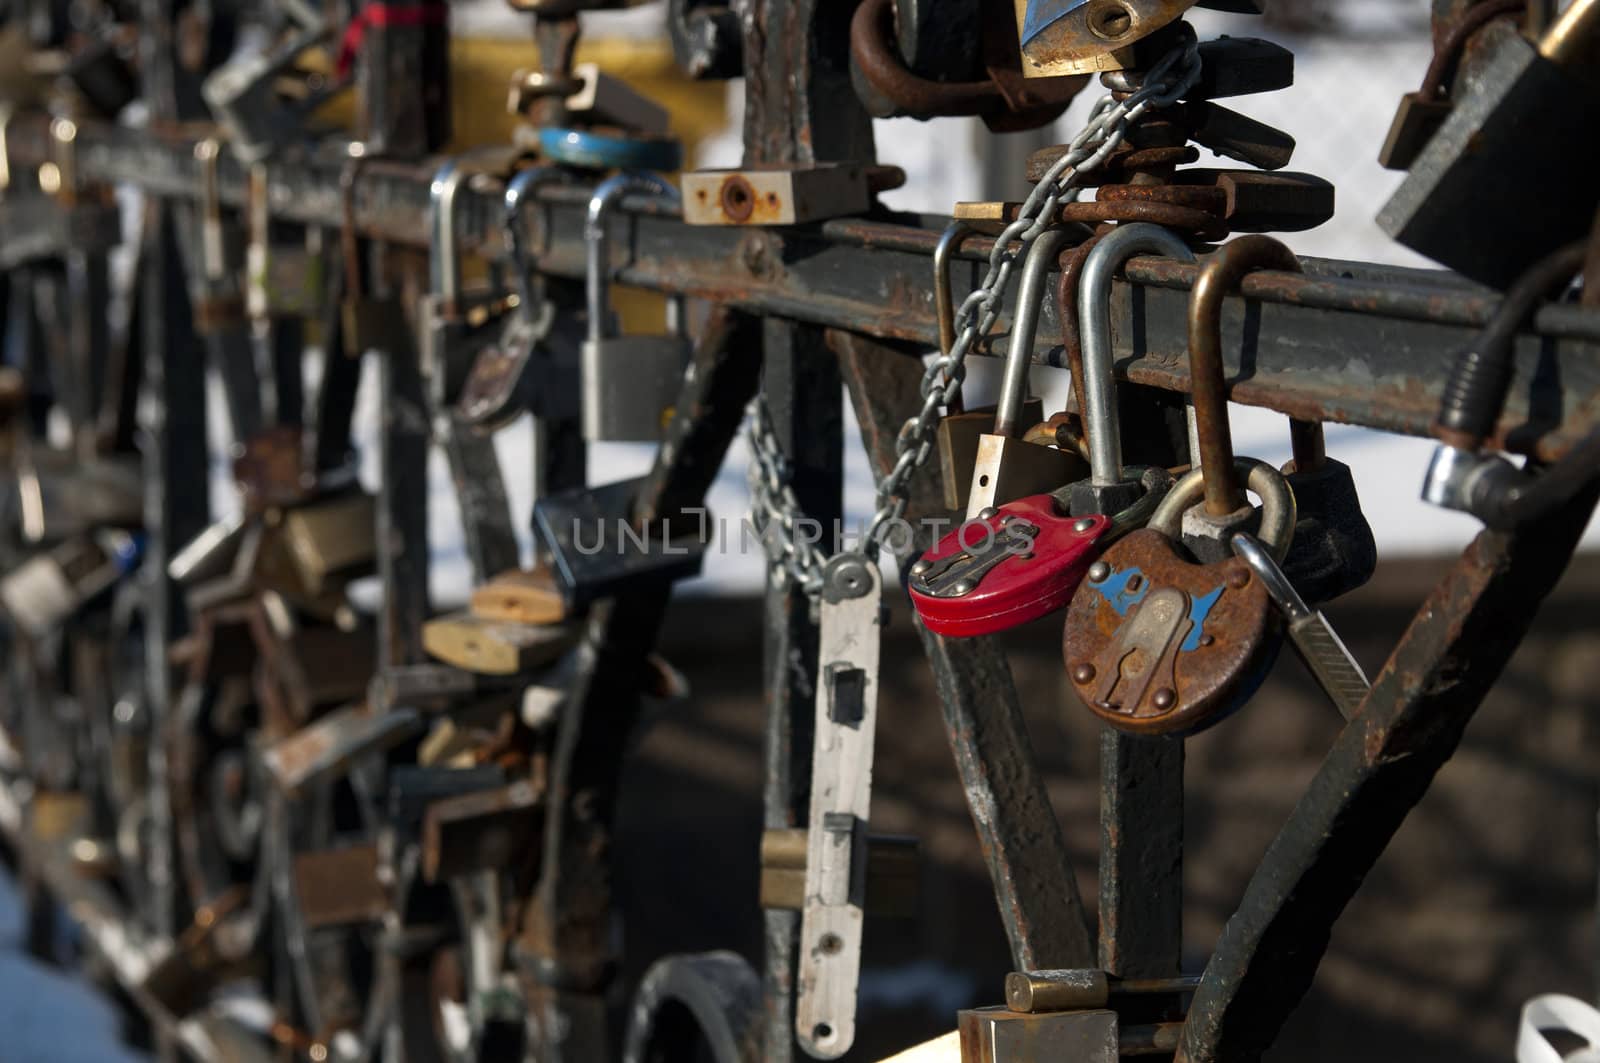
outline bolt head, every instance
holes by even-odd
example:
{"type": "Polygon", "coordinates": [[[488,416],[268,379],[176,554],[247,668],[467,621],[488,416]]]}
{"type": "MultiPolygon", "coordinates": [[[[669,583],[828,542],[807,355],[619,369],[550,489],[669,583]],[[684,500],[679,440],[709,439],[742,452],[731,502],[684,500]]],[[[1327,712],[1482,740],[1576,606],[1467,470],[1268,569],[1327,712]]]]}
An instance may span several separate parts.
{"type": "Polygon", "coordinates": [[[990,520],[996,517],[999,512],[997,508],[991,506],[983,509],[977,514],[977,518],[981,520],[990,520]]]}
{"type": "Polygon", "coordinates": [[[1251,576],[1250,571],[1246,568],[1237,568],[1229,577],[1228,584],[1234,589],[1241,589],[1249,584],[1251,576]]]}
{"type": "Polygon", "coordinates": [[[1109,578],[1111,571],[1109,564],[1103,561],[1096,561],[1089,569],[1087,575],[1090,582],[1095,583],[1099,583],[1109,578]]]}
{"type": "Polygon", "coordinates": [[[1075,682],[1079,684],[1084,684],[1093,680],[1096,674],[1096,670],[1092,664],[1087,662],[1082,662],[1075,666],[1072,671],[1072,677],[1075,682]]]}
{"type": "Polygon", "coordinates": [[[912,566],[911,573],[914,575],[921,575],[927,572],[932,566],[932,562],[925,559],[917,562],[912,566]]]}
{"type": "Polygon", "coordinates": [[[1175,705],[1177,698],[1176,692],[1172,688],[1163,687],[1156,690],[1152,696],[1152,703],[1157,709],[1164,710],[1170,709],[1175,705]]]}
{"type": "Polygon", "coordinates": [[[1090,518],[1081,518],[1074,523],[1072,527],[1075,532],[1082,533],[1086,533],[1095,527],[1095,521],[1090,518]]]}

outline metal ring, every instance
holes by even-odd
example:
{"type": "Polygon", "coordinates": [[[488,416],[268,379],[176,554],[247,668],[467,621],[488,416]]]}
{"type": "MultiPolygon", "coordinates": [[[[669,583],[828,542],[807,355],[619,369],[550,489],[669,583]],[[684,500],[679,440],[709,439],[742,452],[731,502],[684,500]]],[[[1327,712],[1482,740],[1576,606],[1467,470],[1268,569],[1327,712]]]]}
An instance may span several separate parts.
{"type": "MultiPolygon", "coordinates": [[[[1286,554],[1292,538],[1297,516],[1296,505],[1292,490],[1283,475],[1269,464],[1253,458],[1239,457],[1233,461],[1237,474],[1245,479],[1247,488],[1262,499],[1261,527],[1257,535],[1270,549],[1274,560],[1281,562],[1286,554]]],[[[1148,527],[1176,540],[1181,538],[1182,515],[1202,499],[1204,491],[1204,468],[1191,470],[1173,486],[1151,517],[1148,527]]]]}
{"type": "Polygon", "coordinates": [[[538,131],[540,151],[550,160],[576,166],[599,169],[674,171],[682,166],[682,146],[678,140],[671,138],[639,138],[571,128],[547,127],[538,131]]]}

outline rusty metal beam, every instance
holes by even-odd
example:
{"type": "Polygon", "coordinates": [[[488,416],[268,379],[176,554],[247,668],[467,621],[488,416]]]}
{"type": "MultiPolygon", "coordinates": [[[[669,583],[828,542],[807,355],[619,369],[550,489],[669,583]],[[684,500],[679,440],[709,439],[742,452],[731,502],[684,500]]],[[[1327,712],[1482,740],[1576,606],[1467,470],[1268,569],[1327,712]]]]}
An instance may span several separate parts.
{"type": "MultiPolygon", "coordinates": [[[[1449,367],[1492,312],[1498,296],[1445,273],[1306,258],[1303,274],[1256,273],[1224,304],[1223,341],[1233,400],[1309,419],[1357,424],[1413,435],[1427,435],[1449,367]]],[[[744,310],[933,346],[936,338],[929,259],[945,218],[886,214],[779,231],[687,226],[656,203],[625,200],[617,226],[618,279],[625,284],[698,296],[744,310]]],[[[1511,397],[1494,442],[1553,461],[1600,420],[1590,396],[1600,391],[1600,310],[1554,304],[1539,311],[1533,330],[1519,341],[1511,397]]],[[[1120,376],[1165,389],[1187,390],[1186,304],[1196,267],[1143,257],[1130,263],[1113,296],[1114,351],[1120,376]]],[[[78,170],[85,181],[130,181],[159,196],[195,198],[200,184],[192,138],[85,122],[79,137],[78,170]]],[[[428,237],[428,166],[373,161],[356,186],[355,223],[364,236],[421,247],[428,237]]],[[[269,188],[280,219],[335,229],[341,224],[338,158],[269,166],[269,188]]],[[[585,188],[548,187],[538,192],[539,261],[553,276],[582,276],[585,188]]],[[[497,191],[462,191],[458,230],[464,247],[496,258],[503,254],[497,191]]],[[[14,166],[34,165],[50,158],[45,126],[32,116],[12,121],[7,146],[14,166]]],[[[954,284],[958,299],[975,281],[989,241],[973,238],[964,245],[954,284]]],[[[236,206],[244,202],[245,174],[229,156],[218,168],[222,202],[236,206]]],[[[1046,306],[1034,360],[1058,365],[1060,356],[1054,306],[1046,306]]],[[[983,355],[1004,353],[999,340],[983,355]]]]}
{"type": "MultiPolygon", "coordinates": [[[[1020,703],[1003,648],[994,637],[948,639],[917,626],[933,672],[947,735],[994,888],[1001,918],[1017,968],[1094,967],[1094,939],[1061,831],[1032,751],[1020,703]]],[[[863,441],[877,477],[894,466],[896,437],[904,419],[920,407],[921,360],[863,337],[838,331],[829,334],[861,425],[863,441]]],[[[912,479],[912,493],[905,517],[919,533],[897,560],[903,570],[931,544],[921,517],[947,517],[934,471],[926,467],[912,479]]]]}
{"type": "MultiPolygon", "coordinates": [[[[540,880],[526,908],[516,957],[527,978],[534,1036],[533,1057],[549,1062],[611,1058],[607,989],[616,968],[611,903],[611,829],[626,751],[639,715],[645,656],[654,645],[671,594],[669,582],[638,585],[596,605],[589,615],[552,754],[540,880]]],[[[759,336],[759,321],[721,308],[713,310],[676,407],[677,414],[634,506],[634,523],[647,526],[702,502],[756,387],[759,361],[749,355],[759,336]]]]}
{"type": "Polygon", "coordinates": [[[1527,631],[1544,597],[1557,585],[1600,495],[1600,486],[1592,486],[1546,520],[1516,535],[1484,531],[1472,542],[1426,600],[1263,859],[1223,933],[1191,1006],[1178,1063],[1234,1063],[1259,1059],[1305,992],[1327,947],[1332,926],[1411,809],[1422,799],[1436,772],[1453,753],[1469,721],[1527,631]]]}

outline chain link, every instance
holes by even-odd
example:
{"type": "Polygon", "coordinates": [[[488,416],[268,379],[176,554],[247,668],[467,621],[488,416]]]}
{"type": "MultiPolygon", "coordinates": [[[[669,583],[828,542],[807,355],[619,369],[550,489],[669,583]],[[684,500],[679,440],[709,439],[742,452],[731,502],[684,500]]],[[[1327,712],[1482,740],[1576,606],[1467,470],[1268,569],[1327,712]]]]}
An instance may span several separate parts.
{"type": "MultiPolygon", "coordinates": [[[[955,342],[931,361],[920,384],[923,403],[919,412],[904,423],[897,437],[895,466],[878,482],[875,511],[856,550],[874,560],[892,522],[899,520],[907,507],[907,482],[933,452],[941,410],[959,394],[968,354],[996,325],[1016,262],[1023,258],[1032,242],[1050,227],[1058,206],[1081,188],[1083,177],[1101,166],[1122,142],[1130,125],[1146,112],[1175,103],[1197,83],[1201,71],[1198,44],[1193,40],[1169,53],[1144,76],[1143,85],[1120,100],[1109,94],[1096,102],[1086,125],[1031,191],[1013,220],[995,240],[984,279],[955,310],[955,342]]],[[[752,500],[751,522],[760,535],[773,566],[811,596],[821,592],[824,557],[806,537],[796,535],[796,523],[804,517],[789,483],[788,464],[774,430],[763,394],[751,402],[746,434],[753,454],[749,472],[752,500]]]]}

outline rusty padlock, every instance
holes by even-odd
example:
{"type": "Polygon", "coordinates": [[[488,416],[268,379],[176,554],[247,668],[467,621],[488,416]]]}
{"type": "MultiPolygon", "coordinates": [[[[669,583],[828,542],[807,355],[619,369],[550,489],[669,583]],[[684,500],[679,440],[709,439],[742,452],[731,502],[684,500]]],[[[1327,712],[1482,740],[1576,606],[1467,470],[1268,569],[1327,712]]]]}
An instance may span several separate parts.
{"type": "MultiPolygon", "coordinates": [[[[1188,735],[1212,725],[1242,705],[1262,679],[1281,645],[1281,620],[1266,589],[1246,563],[1236,558],[1202,565],[1182,555],[1176,540],[1182,513],[1205,489],[1203,469],[1187,474],[1168,494],[1147,528],[1129,534],[1091,566],[1068,611],[1062,648],[1071,683],[1088,709],[1116,729],[1143,735],[1188,735]]],[[[1289,543],[1294,524],[1292,497],[1281,474],[1265,463],[1240,458],[1232,468],[1264,499],[1261,538],[1279,558],[1289,543]]]]}

